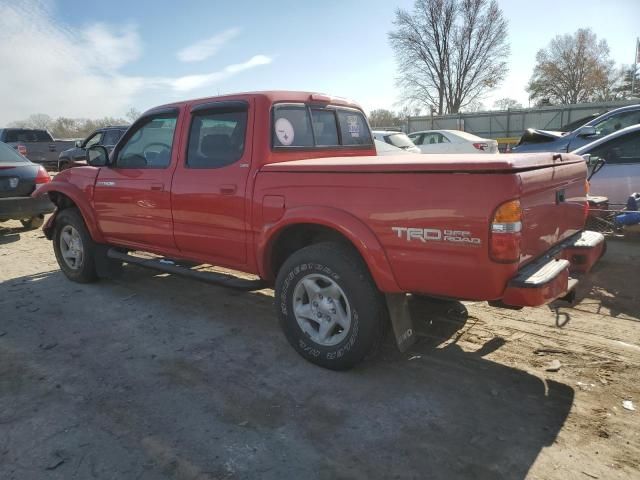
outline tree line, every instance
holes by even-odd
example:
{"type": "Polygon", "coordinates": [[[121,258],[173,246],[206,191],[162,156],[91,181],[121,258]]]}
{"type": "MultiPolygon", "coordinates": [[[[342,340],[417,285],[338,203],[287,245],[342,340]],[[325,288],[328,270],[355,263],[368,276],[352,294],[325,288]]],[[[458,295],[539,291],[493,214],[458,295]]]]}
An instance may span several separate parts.
{"type": "MultiPolygon", "coordinates": [[[[496,0],[416,0],[412,10],[396,9],[393,28],[388,35],[390,44],[395,54],[398,69],[397,84],[402,93],[401,102],[437,114],[455,113],[483,109],[481,99],[505,80],[508,70],[508,59],[510,51],[507,34],[508,24],[496,0]]],[[[585,28],[575,32],[556,36],[548,45],[537,52],[534,70],[526,88],[530,101],[537,105],[545,105],[617,100],[631,98],[640,94],[640,68],[627,65],[615,66],[606,40],[598,38],[592,30],[585,28]],[[632,91],[632,80],[635,76],[635,91],[632,91]]],[[[502,109],[522,107],[515,100],[506,98],[495,102],[494,108],[502,109]]]]}
{"type": "Polygon", "coordinates": [[[124,118],[112,117],[105,117],[96,119],[59,117],[53,118],[49,115],[40,113],[30,115],[27,119],[12,122],[8,124],[9,127],[42,129],[48,130],[54,138],[61,139],[69,139],[84,138],[92,132],[99,128],[116,125],[128,125],[140,116],[140,112],[134,108],[130,108],[124,118]]]}

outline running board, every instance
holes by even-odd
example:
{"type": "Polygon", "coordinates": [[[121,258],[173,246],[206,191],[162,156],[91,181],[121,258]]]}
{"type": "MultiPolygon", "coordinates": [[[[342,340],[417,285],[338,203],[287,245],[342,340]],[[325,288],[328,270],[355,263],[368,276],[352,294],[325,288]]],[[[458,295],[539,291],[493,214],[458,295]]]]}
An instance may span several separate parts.
{"type": "Polygon", "coordinates": [[[267,287],[267,283],[262,280],[248,280],[217,272],[209,272],[194,270],[186,266],[180,266],[173,261],[162,258],[145,258],[139,257],[122,252],[114,248],[110,248],[106,254],[109,258],[164,272],[183,276],[195,279],[216,285],[243,291],[253,291],[263,289],[267,287]]]}

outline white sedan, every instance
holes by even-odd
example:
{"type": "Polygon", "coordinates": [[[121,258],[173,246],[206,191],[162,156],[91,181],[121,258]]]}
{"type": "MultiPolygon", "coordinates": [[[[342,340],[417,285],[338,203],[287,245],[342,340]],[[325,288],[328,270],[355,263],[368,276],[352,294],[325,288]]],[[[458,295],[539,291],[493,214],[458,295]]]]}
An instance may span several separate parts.
{"type": "Polygon", "coordinates": [[[590,194],[597,196],[605,196],[609,198],[610,204],[625,204],[632,193],[640,192],[640,124],[624,128],[592,142],[570,153],[581,155],[589,155],[590,171],[599,160],[604,160],[604,166],[594,174],[590,181],[590,194]]]}
{"type": "Polygon", "coordinates": [[[454,130],[430,130],[410,133],[408,136],[416,146],[420,149],[421,153],[427,154],[436,153],[498,153],[498,144],[496,140],[482,138],[464,131],[454,130]]]}

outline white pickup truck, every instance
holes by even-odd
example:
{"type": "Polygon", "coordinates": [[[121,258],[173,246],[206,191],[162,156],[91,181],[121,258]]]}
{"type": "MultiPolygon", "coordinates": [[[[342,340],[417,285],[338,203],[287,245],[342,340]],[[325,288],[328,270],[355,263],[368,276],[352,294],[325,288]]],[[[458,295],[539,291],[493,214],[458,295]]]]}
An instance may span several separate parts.
{"type": "Polygon", "coordinates": [[[41,129],[15,128],[4,128],[0,130],[0,141],[10,145],[33,162],[43,165],[47,169],[57,168],[58,159],[59,153],[74,146],[75,142],[72,140],[55,140],[47,130],[41,129]]]}

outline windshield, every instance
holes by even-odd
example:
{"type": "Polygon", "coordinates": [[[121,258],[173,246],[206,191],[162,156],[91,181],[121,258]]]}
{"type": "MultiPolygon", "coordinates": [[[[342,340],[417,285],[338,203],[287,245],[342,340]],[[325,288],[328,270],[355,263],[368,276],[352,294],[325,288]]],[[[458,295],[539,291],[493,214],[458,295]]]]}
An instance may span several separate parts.
{"type": "Polygon", "coordinates": [[[2,142],[0,142],[0,163],[9,163],[22,162],[27,163],[29,160],[20,155],[15,149],[9,146],[2,142]]]}
{"type": "Polygon", "coordinates": [[[386,142],[399,148],[406,148],[415,147],[414,143],[410,140],[406,134],[402,133],[396,133],[385,136],[386,142]]]}

